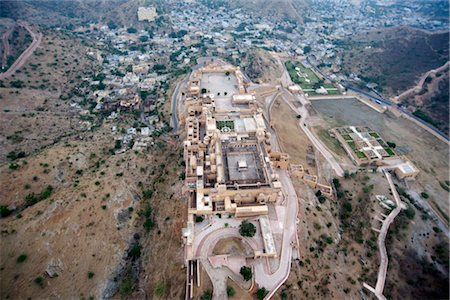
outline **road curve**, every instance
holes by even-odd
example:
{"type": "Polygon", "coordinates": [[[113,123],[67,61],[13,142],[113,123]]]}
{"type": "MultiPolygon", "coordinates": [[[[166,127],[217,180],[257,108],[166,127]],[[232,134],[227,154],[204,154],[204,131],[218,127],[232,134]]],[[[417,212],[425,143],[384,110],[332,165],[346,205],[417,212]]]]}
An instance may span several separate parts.
{"type": "Polygon", "coordinates": [[[42,39],[42,33],[39,33],[35,34],[30,28],[27,23],[23,22],[18,22],[18,25],[23,26],[30,34],[31,35],[33,40],[29,47],[22,53],[6,72],[0,74],[0,80],[7,78],[13,74],[20,68],[24,65],[26,61],[33,53],[40,44],[42,39]]]}

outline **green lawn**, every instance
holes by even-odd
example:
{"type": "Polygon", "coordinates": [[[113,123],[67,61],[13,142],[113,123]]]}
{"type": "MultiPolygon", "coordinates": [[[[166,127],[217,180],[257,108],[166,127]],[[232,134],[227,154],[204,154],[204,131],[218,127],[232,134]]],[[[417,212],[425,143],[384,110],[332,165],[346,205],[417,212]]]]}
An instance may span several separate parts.
{"type": "Polygon", "coordinates": [[[383,149],[391,156],[395,156],[395,153],[391,150],[393,149],[387,148],[383,149]]]}
{"type": "Polygon", "coordinates": [[[327,90],[329,95],[340,95],[341,94],[339,90],[327,90]]]}
{"type": "Polygon", "coordinates": [[[359,151],[355,151],[355,153],[357,156],[357,157],[361,159],[366,158],[366,156],[363,152],[359,151]]]}
{"type": "MultiPolygon", "coordinates": [[[[324,82],[316,75],[312,69],[305,67],[302,63],[298,62],[294,63],[288,60],[285,64],[287,70],[293,82],[300,85],[303,90],[314,89],[314,84],[319,83],[317,82],[322,82],[322,86],[327,89],[332,89],[336,88],[332,83],[328,82],[324,82]],[[296,70],[296,67],[299,68],[299,71],[296,70]],[[308,78],[309,82],[306,81],[308,78]]],[[[327,90],[329,95],[337,95],[342,94],[337,90],[327,90]]],[[[306,91],[311,96],[320,95],[312,91],[306,91]]]]}
{"type": "Polygon", "coordinates": [[[348,142],[348,144],[351,148],[352,150],[356,151],[356,147],[355,142],[351,141],[352,142],[348,142]]]}
{"type": "Polygon", "coordinates": [[[342,135],[342,137],[347,141],[352,141],[353,140],[350,135],[346,134],[342,135]]]}
{"type": "Polygon", "coordinates": [[[223,121],[217,121],[216,123],[217,129],[221,130],[226,127],[230,129],[232,131],[234,131],[234,121],[225,120],[223,121]]]}

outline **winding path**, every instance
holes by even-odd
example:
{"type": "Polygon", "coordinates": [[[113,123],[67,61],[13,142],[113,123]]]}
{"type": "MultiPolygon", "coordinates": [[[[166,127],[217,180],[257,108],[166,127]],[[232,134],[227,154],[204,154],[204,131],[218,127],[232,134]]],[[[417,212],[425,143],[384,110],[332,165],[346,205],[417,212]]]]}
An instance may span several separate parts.
{"type": "Polygon", "coordinates": [[[33,40],[29,47],[21,54],[6,72],[0,74],[0,80],[7,78],[12,75],[20,68],[24,65],[26,61],[33,53],[40,44],[42,39],[42,33],[37,33],[37,34],[32,31],[28,24],[22,21],[18,21],[17,24],[24,27],[29,33],[31,36],[33,40]]]}
{"type": "Polygon", "coordinates": [[[388,181],[393,195],[396,202],[396,208],[393,210],[391,212],[382,223],[382,226],[380,230],[377,243],[380,251],[380,263],[377,280],[376,287],[374,288],[365,283],[362,285],[369,290],[380,300],[386,300],[386,298],[383,294],[385,283],[388,265],[388,258],[387,251],[385,245],[385,241],[389,227],[404,206],[399,196],[390,174],[386,171],[384,171],[385,176],[388,181]]]}
{"type": "Polygon", "coordinates": [[[449,67],[450,62],[448,60],[444,65],[438,68],[429,71],[424,74],[420,79],[416,86],[413,87],[405,91],[396,97],[394,97],[395,101],[395,102],[399,103],[400,102],[405,98],[409,97],[412,94],[418,93],[422,90],[424,82],[429,75],[433,74],[433,75],[444,70],[449,67]]]}

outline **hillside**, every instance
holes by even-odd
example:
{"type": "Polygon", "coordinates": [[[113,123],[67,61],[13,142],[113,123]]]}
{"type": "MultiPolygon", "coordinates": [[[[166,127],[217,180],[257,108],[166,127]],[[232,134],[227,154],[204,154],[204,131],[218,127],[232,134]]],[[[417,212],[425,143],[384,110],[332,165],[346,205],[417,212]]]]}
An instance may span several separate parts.
{"type": "Polygon", "coordinates": [[[449,59],[449,51],[448,47],[449,39],[448,32],[442,33],[430,33],[423,31],[402,27],[376,30],[369,32],[364,32],[348,40],[345,48],[341,55],[343,63],[342,68],[344,73],[349,74],[354,73],[366,83],[372,82],[379,85],[378,89],[386,96],[391,96],[396,95],[414,85],[415,81],[426,72],[430,70],[444,65],[449,59]]]}
{"type": "Polygon", "coordinates": [[[421,90],[409,96],[400,103],[409,108],[417,116],[423,119],[436,127],[446,134],[449,134],[449,71],[448,67],[445,71],[439,72],[428,76],[425,80],[421,90]]]}

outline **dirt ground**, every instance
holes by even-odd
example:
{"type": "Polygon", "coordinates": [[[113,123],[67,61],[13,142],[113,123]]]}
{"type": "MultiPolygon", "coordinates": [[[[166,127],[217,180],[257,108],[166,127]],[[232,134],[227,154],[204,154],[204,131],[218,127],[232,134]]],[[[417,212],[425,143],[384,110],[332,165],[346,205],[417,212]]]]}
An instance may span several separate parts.
{"type": "Polygon", "coordinates": [[[409,184],[411,190],[415,191],[419,194],[424,191],[430,195],[430,199],[426,200],[432,203],[436,203],[448,218],[449,211],[448,198],[448,192],[441,187],[439,182],[443,182],[449,178],[449,166],[448,162],[449,150],[447,145],[423,129],[411,122],[402,118],[397,118],[389,113],[380,114],[358,101],[351,99],[344,100],[320,100],[312,102],[313,106],[322,116],[324,121],[322,127],[327,129],[339,126],[350,125],[366,125],[379,132],[385,140],[395,142],[397,146],[395,149],[399,155],[405,155],[419,168],[421,172],[414,183],[409,184]]]}
{"type": "Polygon", "coordinates": [[[229,299],[249,300],[255,299],[251,297],[247,291],[245,291],[237,284],[232,280],[230,279],[228,279],[227,283],[227,287],[231,287],[235,292],[234,296],[229,296],[229,299]]]}
{"type": "Polygon", "coordinates": [[[34,53],[27,61],[25,65],[9,78],[3,81],[4,88],[0,88],[0,130],[2,134],[0,138],[0,162],[5,162],[7,153],[11,151],[23,151],[30,154],[56,142],[61,138],[87,128],[86,124],[73,117],[79,114],[80,110],[69,106],[68,99],[73,100],[83,101],[82,97],[75,96],[75,84],[82,83],[82,78],[91,73],[93,68],[92,63],[86,56],[88,48],[76,39],[53,31],[43,30],[44,36],[40,45],[34,53]],[[11,87],[11,81],[21,81],[23,86],[19,88],[11,87]]]}
{"type": "Polygon", "coordinates": [[[273,124],[279,140],[282,151],[289,153],[290,157],[290,162],[294,164],[301,164],[310,175],[317,175],[316,161],[314,148],[307,137],[298,125],[298,120],[293,112],[287,104],[280,100],[276,100],[273,106],[272,111],[273,124]]]}
{"type": "MultiPolygon", "coordinates": [[[[340,213],[343,199],[331,200],[327,199],[323,204],[319,203],[314,191],[300,180],[293,178],[293,183],[300,200],[298,236],[300,244],[300,260],[293,262],[290,276],[287,281],[280,289],[276,296],[281,298],[286,296],[301,299],[305,298],[314,299],[360,297],[363,281],[367,280],[370,274],[369,268],[377,266],[376,255],[374,251],[366,251],[364,242],[373,238],[373,232],[370,228],[373,212],[376,205],[373,201],[373,195],[362,195],[360,183],[362,176],[346,180],[344,189],[350,191],[346,197],[350,199],[365,199],[360,201],[350,200],[354,206],[355,213],[352,219],[352,225],[343,231],[340,213]],[[353,234],[354,228],[360,226],[359,222],[366,222],[357,235],[353,234]]],[[[315,161],[314,168],[307,164],[311,155],[308,148],[312,145],[297,125],[298,120],[294,114],[284,102],[277,102],[273,108],[274,126],[279,136],[283,150],[289,154],[292,163],[305,164],[312,174],[317,174],[317,170],[322,170],[326,169],[326,163],[319,157],[315,161]]],[[[378,174],[373,178],[375,188],[371,193],[387,193],[387,182],[377,177],[382,175],[378,174]]]]}
{"type": "Polygon", "coordinates": [[[141,249],[140,276],[139,285],[149,296],[156,292],[163,297],[178,298],[184,293],[183,247],[180,233],[184,223],[186,209],[180,193],[179,167],[180,153],[178,148],[164,142],[161,147],[144,153],[130,151],[113,156],[106,150],[114,146],[114,138],[111,132],[111,124],[107,123],[100,128],[76,138],[69,138],[28,157],[16,161],[19,166],[18,170],[12,170],[6,165],[1,166],[1,204],[17,209],[12,215],[1,219],[1,263],[0,267],[1,287],[1,298],[26,298],[38,295],[42,297],[100,297],[107,287],[111,275],[121,268],[126,251],[135,232],[140,235],[141,249]],[[153,208],[154,227],[149,232],[143,229],[141,211],[144,202],[149,202],[153,208]],[[49,185],[54,188],[49,198],[25,208],[25,197],[31,193],[38,195],[49,185]],[[143,192],[146,188],[154,190],[151,199],[143,200],[143,192]],[[48,266],[57,270],[58,276],[52,278],[45,273],[48,266]],[[42,287],[32,281],[39,277],[43,278],[42,287]],[[16,262],[20,255],[28,256],[24,262],[16,262]],[[93,272],[92,278],[88,278],[88,272],[93,272]],[[169,264],[166,257],[172,257],[169,264]]]}

